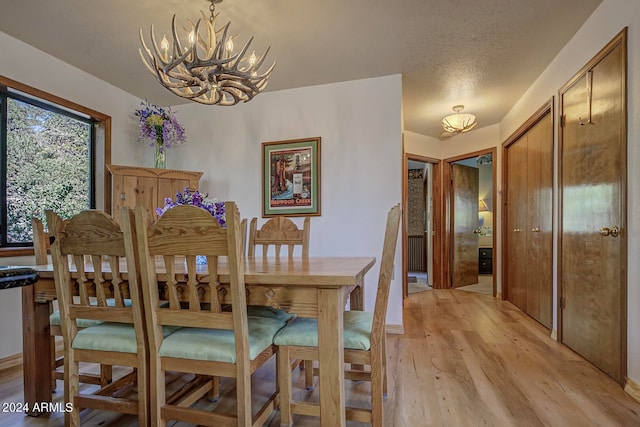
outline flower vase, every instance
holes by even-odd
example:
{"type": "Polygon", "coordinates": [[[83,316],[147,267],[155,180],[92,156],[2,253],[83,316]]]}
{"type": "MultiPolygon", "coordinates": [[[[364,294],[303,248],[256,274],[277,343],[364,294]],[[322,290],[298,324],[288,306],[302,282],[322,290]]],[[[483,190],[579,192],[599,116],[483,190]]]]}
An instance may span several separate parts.
{"type": "Polygon", "coordinates": [[[155,168],[160,169],[165,169],[166,167],[166,153],[162,147],[161,145],[156,144],[155,149],[155,168]]]}

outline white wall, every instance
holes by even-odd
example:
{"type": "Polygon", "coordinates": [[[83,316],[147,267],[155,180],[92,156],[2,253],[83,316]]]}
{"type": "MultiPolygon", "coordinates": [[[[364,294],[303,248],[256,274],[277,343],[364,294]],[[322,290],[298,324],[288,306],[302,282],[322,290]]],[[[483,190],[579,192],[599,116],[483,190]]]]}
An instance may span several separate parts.
{"type": "Polygon", "coordinates": [[[404,151],[409,154],[419,155],[424,157],[428,157],[438,159],[442,159],[441,152],[443,149],[443,142],[438,139],[431,137],[408,131],[404,131],[404,151]]]}
{"type": "MultiPolygon", "coordinates": [[[[386,216],[390,207],[401,200],[401,76],[385,77],[263,93],[250,102],[229,108],[191,104],[174,107],[187,132],[188,142],[168,152],[167,167],[203,171],[201,189],[222,200],[229,199],[237,202],[243,217],[259,217],[259,225],[264,221],[261,217],[261,142],[321,137],[321,216],[311,218],[310,254],[321,256],[339,255],[375,256],[378,262],[366,276],[365,310],[373,310],[386,216]]],[[[398,245],[387,319],[387,324],[402,325],[401,252],[398,245]]]]}
{"type": "MultiPolygon", "coordinates": [[[[640,148],[637,143],[640,135],[640,2],[636,0],[604,0],[573,38],[563,49],[501,122],[500,139],[504,140],[552,96],[556,96],[555,103],[557,108],[557,90],[577,72],[602,48],[626,26],[628,26],[628,140],[628,228],[626,232],[628,244],[628,377],[640,384],[640,312],[637,305],[640,300],[640,264],[637,259],[640,252],[640,210],[640,169],[633,166],[640,163],[640,148]]],[[[554,328],[557,327],[556,305],[554,300],[554,328]]],[[[554,295],[557,295],[556,275],[554,273],[554,295]]],[[[557,241],[554,246],[557,254],[557,241]]]]}

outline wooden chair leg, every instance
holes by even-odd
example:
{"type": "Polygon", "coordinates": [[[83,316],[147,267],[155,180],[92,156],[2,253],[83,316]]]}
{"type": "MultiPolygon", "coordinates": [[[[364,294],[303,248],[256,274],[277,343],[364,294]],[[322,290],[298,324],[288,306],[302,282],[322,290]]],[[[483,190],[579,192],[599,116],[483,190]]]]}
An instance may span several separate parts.
{"type": "Polygon", "coordinates": [[[112,382],[113,375],[112,374],[112,367],[111,365],[107,365],[101,364],[100,367],[100,383],[102,388],[112,382]]]}
{"type": "Polygon", "coordinates": [[[161,409],[167,402],[166,387],[166,372],[161,370],[160,368],[153,359],[150,363],[150,374],[149,378],[150,385],[149,396],[150,406],[149,410],[150,414],[150,425],[164,427],[166,424],[166,419],[163,418],[161,409]]]}
{"type": "Polygon", "coordinates": [[[291,366],[289,349],[283,346],[278,348],[277,359],[277,380],[280,396],[280,426],[289,426],[293,425],[293,421],[291,412],[292,386],[291,366]]]}
{"type": "Polygon", "coordinates": [[[306,360],[302,363],[304,364],[305,378],[305,388],[309,391],[313,390],[314,386],[313,364],[313,360],[306,360]]]}
{"type": "Polygon", "coordinates": [[[56,392],[57,385],[56,374],[55,372],[57,367],[56,350],[56,341],[54,336],[50,337],[51,354],[50,359],[51,357],[51,387],[52,393],[56,392]]]}
{"type": "Polygon", "coordinates": [[[138,386],[138,394],[139,398],[138,403],[138,425],[151,425],[150,420],[151,419],[150,412],[150,402],[149,389],[150,385],[149,380],[149,372],[144,367],[144,363],[148,362],[139,357],[138,363],[141,368],[134,368],[136,372],[136,382],[138,386]]]}
{"type": "MultiPolygon", "coordinates": [[[[56,358],[56,341],[55,336],[52,335],[50,338],[51,360],[51,387],[52,393],[55,393],[57,385],[56,376],[54,371],[55,371],[57,367],[56,358]]],[[[49,315],[54,311],[53,302],[49,302],[49,315]]]]}
{"type": "Polygon", "coordinates": [[[208,399],[213,402],[217,402],[219,400],[220,396],[220,377],[216,376],[212,377],[211,376],[212,385],[211,389],[208,394],[208,399]]]}
{"type": "MultiPolygon", "coordinates": [[[[64,366],[65,372],[65,402],[73,402],[75,397],[79,392],[79,385],[78,381],[79,377],[79,363],[72,357],[65,353],[65,362],[64,366]]],[[[78,427],[80,426],[80,415],[79,415],[81,408],[74,404],[71,412],[65,412],[65,426],[78,427]]]]}
{"type": "Polygon", "coordinates": [[[382,358],[380,353],[376,354],[371,354],[372,359],[371,363],[371,405],[372,427],[382,427],[384,422],[383,401],[383,389],[384,377],[385,377],[382,358]]]}
{"type": "Polygon", "coordinates": [[[383,399],[386,399],[388,394],[387,375],[387,363],[386,340],[386,334],[384,334],[382,341],[382,360],[381,358],[382,366],[382,376],[383,374],[382,383],[383,399]]]}

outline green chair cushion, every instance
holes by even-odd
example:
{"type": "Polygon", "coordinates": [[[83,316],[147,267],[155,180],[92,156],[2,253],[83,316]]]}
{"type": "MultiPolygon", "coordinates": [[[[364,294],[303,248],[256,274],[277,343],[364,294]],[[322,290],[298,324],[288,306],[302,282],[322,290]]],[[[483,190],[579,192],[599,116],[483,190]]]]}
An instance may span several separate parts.
{"type": "MultiPolygon", "coordinates": [[[[121,352],[126,353],[136,353],[137,349],[135,333],[135,330],[132,324],[109,322],[102,323],[79,330],[71,345],[75,349],[121,352]]],[[[172,326],[163,327],[163,335],[167,336],[180,328],[172,326]]]]}
{"type": "MultiPolygon", "coordinates": [[[[99,320],[87,319],[76,319],[77,326],[80,328],[84,328],[97,325],[104,322],[99,320]]],[[[55,311],[50,314],[49,322],[50,326],[61,326],[60,311],[55,311]]],[[[107,306],[115,306],[115,299],[111,298],[107,299],[107,306]]],[[[131,307],[131,299],[125,299],[124,303],[126,307],[131,307]]]]}
{"type": "MultiPolygon", "coordinates": [[[[216,361],[230,363],[236,363],[236,356],[234,332],[230,330],[199,328],[181,328],[165,338],[159,350],[159,356],[199,360],[216,361]]],[[[273,343],[273,337],[285,324],[275,319],[253,316],[248,316],[249,344],[249,356],[252,360],[273,343]]]]}
{"type": "MultiPolygon", "coordinates": [[[[358,350],[369,350],[371,346],[370,338],[373,321],[373,313],[360,311],[346,311],[344,314],[344,348],[358,350]]],[[[297,318],[286,326],[278,333],[274,339],[274,344],[286,346],[299,346],[318,347],[318,330],[317,319],[307,318],[297,318]]]]}
{"type": "MultiPolygon", "coordinates": [[[[84,328],[97,325],[104,322],[99,320],[89,319],[76,319],[77,326],[80,328],[84,328]]],[[[55,311],[50,315],[49,322],[51,326],[61,326],[61,320],[59,311],[55,311]]]]}
{"type": "Polygon", "coordinates": [[[107,322],[85,328],[79,331],[72,343],[73,349],[79,349],[109,351],[128,353],[137,353],[137,346],[134,327],[130,324],[114,323],[107,322]]]}

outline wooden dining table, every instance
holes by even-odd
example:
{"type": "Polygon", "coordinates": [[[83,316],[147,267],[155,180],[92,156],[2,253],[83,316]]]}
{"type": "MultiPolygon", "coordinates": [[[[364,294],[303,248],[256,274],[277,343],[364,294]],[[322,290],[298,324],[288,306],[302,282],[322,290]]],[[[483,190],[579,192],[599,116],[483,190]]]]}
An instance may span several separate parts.
{"type": "MultiPolygon", "coordinates": [[[[344,354],[343,347],[343,311],[348,300],[351,310],[364,310],[364,276],[375,264],[375,257],[258,257],[245,257],[245,280],[247,291],[247,304],[268,306],[284,309],[303,317],[313,317],[318,319],[320,410],[321,426],[345,426],[344,354]]],[[[49,332],[49,302],[56,298],[53,268],[51,264],[34,266],[41,278],[32,286],[23,288],[22,298],[23,316],[24,398],[28,408],[47,408],[40,403],[51,401],[51,341],[49,332]]],[[[223,260],[219,266],[219,281],[223,286],[230,281],[228,271],[223,260]]],[[[164,270],[159,268],[157,280],[161,283],[166,280],[164,270]]],[[[185,274],[184,262],[176,264],[176,272],[185,274]]],[[[28,415],[37,416],[42,412],[29,410],[28,415]]],[[[207,266],[197,266],[204,274],[207,266]]]]}

